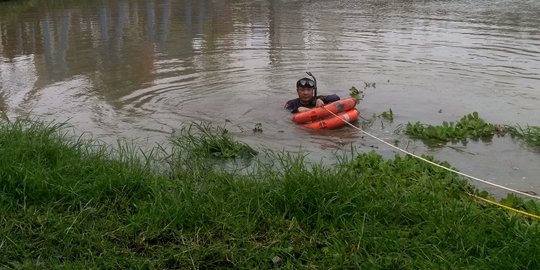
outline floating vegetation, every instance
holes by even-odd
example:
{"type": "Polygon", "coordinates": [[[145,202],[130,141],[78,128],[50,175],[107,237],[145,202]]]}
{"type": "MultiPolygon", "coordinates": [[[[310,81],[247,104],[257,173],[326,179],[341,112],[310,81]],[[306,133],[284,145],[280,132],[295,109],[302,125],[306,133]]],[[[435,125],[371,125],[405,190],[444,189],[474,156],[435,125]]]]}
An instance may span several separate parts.
{"type": "Polygon", "coordinates": [[[488,123],[478,116],[478,112],[474,112],[463,117],[457,123],[444,121],[441,126],[428,125],[417,122],[415,124],[407,123],[405,130],[405,134],[418,139],[443,141],[444,142],[470,139],[490,139],[495,135],[502,135],[508,134],[516,138],[524,140],[529,145],[535,147],[540,147],[540,126],[528,126],[524,128],[518,125],[513,126],[488,123]]]}
{"type": "Polygon", "coordinates": [[[393,119],[393,112],[391,108],[390,107],[389,111],[387,111],[383,112],[381,116],[385,119],[389,121],[393,121],[394,117],[393,119]]]}
{"type": "Polygon", "coordinates": [[[473,139],[484,138],[491,138],[497,131],[496,126],[487,122],[481,118],[479,116],[477,112],[472,113],[464,116],[456,123],[443,121],[442,125],[437,126],[422,124],[419,121],[414,124],[408,123],[405,128],[405,133],[415,138],[431,140],[447,141],[456,140],[463,140],[469,138],[473,139]]]}
{"type": "Polygon", "coordinates": [[[356,87],[352,86],[349,91],[350,91],[350,96],[354,99],[355,99],[357,103],[363,99],[364,95],[363,91],[357,89],[356,87]]]}
{"type": "Polygon", "coordinates": [[[262,123],[256,123],[254,128],[252,129],[254,133],[262,133],[263,131],[262,127],[262,123]]]}

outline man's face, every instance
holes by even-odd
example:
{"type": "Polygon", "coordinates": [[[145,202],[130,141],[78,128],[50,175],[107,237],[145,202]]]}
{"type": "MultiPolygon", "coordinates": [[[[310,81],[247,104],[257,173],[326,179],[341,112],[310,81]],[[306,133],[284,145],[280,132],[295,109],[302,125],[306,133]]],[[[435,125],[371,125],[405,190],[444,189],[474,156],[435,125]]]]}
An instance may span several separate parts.
{"type": "Polygon", "coordinates": [[[310,102],[313,96],[313,92],[314,90],[313,88],[305,87],[299,87],[297,90],[300,101],[305,104],[306,103],[310,102]]]}

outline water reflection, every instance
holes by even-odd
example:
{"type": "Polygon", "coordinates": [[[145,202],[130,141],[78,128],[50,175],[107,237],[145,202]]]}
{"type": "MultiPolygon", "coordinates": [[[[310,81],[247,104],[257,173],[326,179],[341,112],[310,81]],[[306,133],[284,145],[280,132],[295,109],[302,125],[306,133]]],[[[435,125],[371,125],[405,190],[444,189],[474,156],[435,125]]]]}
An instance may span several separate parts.
{"type": "MultiPolygon", "coordinates": [[[[186,92],[179,99],[200,99],[209,97],[197,89],[204,86],[205,93],[223,92],[227,94],[244,92],[241,86],[261,81],[265,84],[257,86],[272,94],[281,94],[284,88],[291,88],[280,80],[288,72],[298,73],[313,68],[330,70],[327,80],[342,72],[365,74],[383,73],[403,79],[405,84],[417,86],[426,82],[414,75],[421,74],[428,82],[437,77],[449,78],[447,83],[456,78],[478,81],[475,87],[486,88],[504,95],[508,87],[537,88],[539,69],[538,17],[526,17],[538,11],[538,4],[526,1],[514,3],[511,8],[502,9],[491,5],[486,0],[473,4],[456,1],[445,2],[375,1],[346,1],[331,3],[316,1],[312,3],[273,1],[266,2],[234,1],[135,1],[119,0],[106,3],[83,1],[67,4],[61,1],[31,8],[13,19],[0,21],[0,53],[5,60],[1,64],[14,71],[14,77],[26,80],[25,68],[16,66],[15,57],[33,56],[37,79],[32,89],[40,89],[52,83],[68,80],[74,76],[84,76],[92,83],[91,92],[118,109],[127,105],[125,101],[132,100],[135,91],[148,90],[146,101],[151,102],[153,94],[181,90],[186,92]],[[156,83],[165,87],[156,90],[156,83]]],[[[533,94],[522,92],[517,94],[535,99],[538,95],[536,89],[533,94]]],[[[486,94],[480,90],[478,96],[486,94]]]]}

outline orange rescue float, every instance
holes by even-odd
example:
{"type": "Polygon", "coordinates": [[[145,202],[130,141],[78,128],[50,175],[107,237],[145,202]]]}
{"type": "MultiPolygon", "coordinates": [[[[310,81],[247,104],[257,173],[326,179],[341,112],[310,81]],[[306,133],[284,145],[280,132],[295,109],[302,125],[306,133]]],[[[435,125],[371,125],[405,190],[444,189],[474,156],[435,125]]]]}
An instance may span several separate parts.
{"type": "Polygon", "coordinates": [[[352,98],[346,98],[348,99],[339,100],[326,105],[322,107],[314,108],[308,111],[294,114],[292,118],[292,121],[311,129],[334,129],[346,125],[345,121],[350,122],[356,121],[359,116],[359,112],[354,108],[356,104],[356,100],[352,98]],[[332,113],[338,115],[336,116],[332,115],[332,113]]]}

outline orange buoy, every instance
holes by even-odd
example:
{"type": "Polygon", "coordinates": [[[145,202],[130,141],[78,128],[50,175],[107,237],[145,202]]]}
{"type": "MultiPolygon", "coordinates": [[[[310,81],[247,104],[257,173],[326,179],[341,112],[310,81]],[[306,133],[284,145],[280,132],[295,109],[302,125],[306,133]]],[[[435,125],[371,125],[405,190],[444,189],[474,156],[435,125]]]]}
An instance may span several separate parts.
{"type": "Polygon", "coordinates": [[[359,111],[354,108],[347,111],[337,114],[337,116],[332,116],[322,119],[313,121],[312,123],[302,125],[311,129],[332,129],[340,127],[346,125],[345,121],[350,122],[356,121],[360,115],[359,111]]]}
{"type": "Polygon", "coordinates": [[[356,100],[352,98],[348,98],[346,99],[340,100],[327,104],[322,107],[313,108],[311,110],[294,114],[292,118],[292,121],[299,124],[317,120],[318,119],[322,119],[332,114],[329,112],[336,114],[350,110],[356,106],[356,100]]]}

